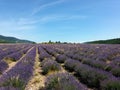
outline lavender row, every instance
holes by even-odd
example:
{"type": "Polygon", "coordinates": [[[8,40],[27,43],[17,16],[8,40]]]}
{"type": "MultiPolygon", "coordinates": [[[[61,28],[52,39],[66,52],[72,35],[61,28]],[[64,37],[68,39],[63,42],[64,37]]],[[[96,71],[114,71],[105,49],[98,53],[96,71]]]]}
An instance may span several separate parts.
{"type": "Polygon", "coordinates": [[[39,46],[38,48],[38,52],[40,56],[39,58],[41,62],[42,61],[46,58],[51,58],[52,56],[47,53],[42,47],[43,46],[39,46]]]}
{"type": "MultiPolygon", "coordinates": [[[[78,58],[81,56],[77,56],[79,57],[74,59],[78,59],[77,61],[75,60],[66,60],[67,56],[66,58],[66,55],[58,55],[56,59],[59,63],[64,63],[65,61],[65,67],[71,71],[75,71],[78,76],[78,77],[82,77],[80,78],[82,81],[86,81],[82,83],[84,83],[91,87],[95,87],[101,89],[101,88],[104,89],[106,88],[107,89],[109,88],[110,90],[113,89],[117,89],[115,88],[119,89],[119,85],[120,83],[119,79],[114,77],[113,75],[118,76],[119,76],[119,69],[120,71],[119,67],[116,67],[116,69],[114,64],[114,68],[110,66],[113,66],[109,64],[107,64],[103,61],[105,60],[87,60],[88,59],[86,58],[90,59],[90,57],[85,58],[85,56],[82,57],[86,59],[86,60],[81,60],[81,58],[78,58]],[[104,71],[103,71],[104,70],[108,70],[109,71],[113,74],[108,73],[104,71]],[[83,63],[85,63],[83,64],[79,64],[80,62],[78,61],[81,61],[83,63]],[[95,67],[100,69],[95,69],[96,68],[92,68],[95,67]],[[106,84],[102,84],[105,82],[107,82],[106,84]],[[94,66],[93,67],[90,67],[90,66],[94,66]],[[103,80],[103,82],[100,81],[103,80]],[[87,65],[86,65],[85,64],[89,64],[87,65]],[[102,70],[101,70],[99,70],[102,69],[104,69],[102,70]],[[112,86],[111,84],[112,82],[112,86]],[[110,84],[110,88],[109,86],[110,84]],[[88,65],[91,65],[89,66],[88,65]]],[[[47,46],[48,45],[44,46],[48,48],[45,49],[49,52],[51,48],[52,44],[50,47],[49,45],[47,46]]],[[[72,57],[73,55],[73,53],[71,57],[70,55],[69,57],[74,58],[72,57]]],[[[87,52],[89,52],[88,50],[87,52]]]]}
{"type": "MultiPolygon", "coordinates": [[[[7,51],[0,53],[0,60],[1,60],[6,56],[9,54],[11,54],[16,52],[19,51],[13,48],[10,49],[7,50],[7,51]]],[[[19,50],[20,50],[20,49],[19,48],[19,50]]]]}
{"type": "Polygon", "coordinates": [[[73,57],[75,60],[75,58],[78,59],[82,58],[81,59],[83,58],[81,56],[93,59],[94,60],[101,60],[106,62],[107,60],[111,60],[109,61],[113,60],[113,58],[117,56],[118,54],[119,56],[120,50],[120,45],[95,45],[81,44],[74,44],[76,45],[70,44],[66,44],[68,45],[52,45],[50,46],[49,44],[49,47],[56,47],[58,49],[62,51],[63,49],[64,51],[62,52],[69,56],[73,57]]]}
{"type": "Polygon", "coordinates": [[[9,67],[7,63],[4,61],[0,61],[0,75],[9,67]]]}
{"type": "MultiPolygon", "coordinates": [[[[28,46],[26,45],[22,45],[24,44],[20,45],[9,45],[5,46],[7,45],[3,46],[7,48],[7,49],[2,51],[0,54],[0,60],[1,60],[8,55],[9,55],[16,52],[20,51],[22,49],[26,49],[24,48],[28,46]]],[[[31,47],[31,45],[27,45],[30,47],[31,47]]]]}
{"type": "Polygon", "coordinates": [[[47,53],[53,56],[57,56],[58,54],[57,50],[56,52],[55,49],[52,47],[48,47],[44,45],[45,46],[42,46],[47,53]]]}
{"type": "Polygon", "coordinates": [[[9,67],[8,63],[9,64],[7,60],[17,61],[18,60],[22,57],[22,55],[26,53],[30,48],[30,47],[27,48],[22,50],[15,53],[9,55],[5,57],[4,58],[4,59],[0,61],[0,74],[1,74],[9,67]]]}
{"type": "Polygon", "coordinates": [[[80,81],[86,84],[90,87],[102,89],[101,88],[103,89],[103,86],[102,86],[104,82],[105,81],[109,81],[111,78],[112,80],[111,82],[107,84],[108,83],[104,84],[107,85],[104,87],[109,87],[110,85],[111,89],[110,90],[117,88],[117,89],[120,88],[120,86],[117,86],[120,85],[120,79],[113,76],[113,75],[102,70],[93,68],[87,65],[83,64],[78,61],[70,59],[69,59],[65,61],[65,68],[69,70],[70,71],[74,71],[76,76],[80,79],[80,81]],[[116,87],[116,83],[118,83],[118,84],[116,87]]]}
{"type": "Polygon", "coordinates": [[[6,73],[4,73],[0,78],[0,82],[1,80],[0,85],[1,87],[5,86],[3,87],[10,87],[8,86],[12,87],[16,87],[20,88],[20,90],[24,89],[26,84],[30,78],[33,74],[33,68],[35,60],[36,50],[35,46],[31,51],[27,53],[27,55],[20,60],[15,66],[6,73]]]}
{"type": "MultiPolygon", "coordinates": [[[[68,57],[78,60],[83,63],[91,66],[97,68],[110,72],[117,77],[120,77],[120,66],[119,68],[120,62],[120,56],[118,56],[117,55],[116,60],[113,61],[113,60],[109,63],[105,63],[104,61],[100,60],[96,60],[89,58],[91,57],[87,58],[89,57],[82,55],[84,56],[76,54],[75,55],[71,54],[72,55],[67,55],[68,57]]],[[[55,59],[59,62],[63,63],[65,61],[66,57],[65,55],[61,55],[57,56],[57,59],[55,59]]],[[[53,51],[53,47],[47,46],[46,45],[46,49],[49,53],[50,52],[52,47],[52,52],[55,53],[56,53],[55,48],[53,51]]],[[[84,54],[86,53],[82,52],[81,51],[81,55],[83,53],[84,54]]],[[[85,52],[91,52],[89,50],[85,52]]],[[[116,52],[114,51],[115,54],[117,52],[118,54],[117,50],[116,52]]],[[[65,53],[66,55],[67,50],[65,53]]],[[[105,45],[101,46],[102,47],[105,45]]],[[[96,48],[98,48],[97,46],[96,48]]],[[[72,51],[71,53],[73,53],[72,51]]]]}
{"type": "Polygon", "coordinates": [[[26,47],[28,48],[22,49],[22,50],[15,53],[9,55],[3,58],[6,60],[7,59],[13,59],[11,60],[16,61],[20,59],[31,47],[26,47]]]}

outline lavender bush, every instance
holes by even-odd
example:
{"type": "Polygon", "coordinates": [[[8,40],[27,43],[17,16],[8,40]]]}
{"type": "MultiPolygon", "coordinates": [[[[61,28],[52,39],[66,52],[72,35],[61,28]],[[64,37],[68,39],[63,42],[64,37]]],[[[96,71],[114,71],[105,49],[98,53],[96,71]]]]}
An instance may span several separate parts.
{"type": "Polygon", "coordinates": [[[120,90],[120,79],[112,78],[108,78],[110,79],[107,79],[103,81],[102,80],[101,86],[101,90],[120,90]]]}
{"type": "Polygon", "coordinates": [[[87,88],[76,80],[76,78],[71,75],[67,73],[59,73],[52,75],[48,76],[45,83],[46,87],[45,90],[89,90],[87,88]]]}
{"type": "Polygon", "coordinates": [[[112,68],[111,72],[113,72],[111,73],[117,77],[120,77],[120,67],[118,66],[114,66],[116,67],[112,68]]]}
{"type": "Polygon", "coordinates": [[[43,48],[39,46],[38,50],[40,57],[39,56],[40,61],[42,61],[46,58],[51,58],[51,54],[50,56],[43,48]]]}
{"type": "Polygon", "coordinates": [[[19,81],[25,83],[21,85],[25,85],[33,74],[33,68],[35,60],[36,50],[36,48],[34,48],[29,52],[28,52],[26,56],[19,61],[15,66],[6,73],[4,73],[0,78],[0,82],[1,80],[0,85],[1,87],[5,85],[6,85],[6,81],[7,82],[7,86],[11,86],[11,83],[8,83],[12,80],[10,79],[13,78],[15,79],[12,79],[13,83],[13,85],[12,83],[13,87],[15,87],[16,87],[16,85],[14,86],[14,83],[17,84],[14,82],[16,82],[16,77],[18,80],[17,81],[19,81]]]}
{"type": "Polygon", "coordinates": [[[42,64],[41,62],[43,73],[44,74],[46,74],[52,71],[57,71],[61,70],[61,67],[56,61],[52,60],[48,60],[50,59],[46,60],[43,60],[42,64]]]}
{"type": "Polygon", "coordinates": [[[76,74],[77,72],[78,77],[80,77],[81,82],[85,83],[86,84],[91,87],[96,87],[96,88],[100,87],[100,82],[105,79],[109,78],[109,77],[113,75],[110,74],[109,76],[109,73],[102,71],[98,69],[93,69],[95,68],[90,67],[87,65],[82,64],[78,64],[75,68],[76,74]]]}
{"type": "Polygon", "coordinates": [[[64,63],[67,58],[65,55],[59,55],[56,57],[56,61],[60,63],[64,63]]]}
{"type": "Polygon", "coordinates": [[[7,63],[4,61],[0,61],[0,74],[1,74],[9,67],[7,63]]]}
{"type": "Polygon", "coordinates": [[[65,65],[64,65],[66,69],[70,71],[74,71],[75,68],[80,62],[76,60],[71,59],[67,59],[65,62],[65,65]]]}

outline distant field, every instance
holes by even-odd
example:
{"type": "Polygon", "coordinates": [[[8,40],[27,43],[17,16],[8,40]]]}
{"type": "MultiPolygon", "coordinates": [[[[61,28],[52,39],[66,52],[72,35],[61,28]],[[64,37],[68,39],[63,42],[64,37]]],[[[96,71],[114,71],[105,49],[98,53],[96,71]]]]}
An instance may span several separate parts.
{"type": "Polygon", "coordinates": [[[96,45],[92,44],[1,44],[0,47],[0,90],[120,90],[120,45],[118,44],[111,45],[97,44],[96,45]]]}

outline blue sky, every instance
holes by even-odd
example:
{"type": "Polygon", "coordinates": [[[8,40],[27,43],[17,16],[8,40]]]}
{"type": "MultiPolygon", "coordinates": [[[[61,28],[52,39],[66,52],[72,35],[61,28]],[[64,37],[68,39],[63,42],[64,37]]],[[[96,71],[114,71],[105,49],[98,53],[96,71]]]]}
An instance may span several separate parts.
{"type": "Polygon", "coordinates": [[[80,42],[84,42],[94,40],[105,39],[116,38],[120,37],[120,0],[0,0],[0,33],[1,35],[18,37],[18,38],[32,40],[32,41],[41,42],[49,41],[50,40],[55,41],[80,42]]]}

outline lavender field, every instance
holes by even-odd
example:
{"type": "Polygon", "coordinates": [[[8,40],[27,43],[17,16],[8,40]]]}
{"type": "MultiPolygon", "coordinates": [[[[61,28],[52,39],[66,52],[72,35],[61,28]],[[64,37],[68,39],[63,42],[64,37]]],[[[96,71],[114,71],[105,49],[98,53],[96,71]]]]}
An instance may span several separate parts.
{"type": "Polygon", "coordinates": [[[120,90],[120,45],[114,45],[94,44],[1,44],[0,47],[0,90],[120,90]]]}

